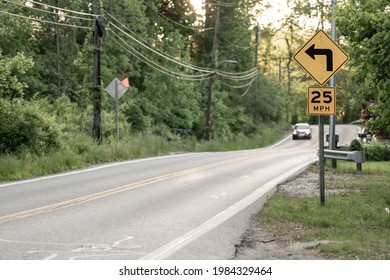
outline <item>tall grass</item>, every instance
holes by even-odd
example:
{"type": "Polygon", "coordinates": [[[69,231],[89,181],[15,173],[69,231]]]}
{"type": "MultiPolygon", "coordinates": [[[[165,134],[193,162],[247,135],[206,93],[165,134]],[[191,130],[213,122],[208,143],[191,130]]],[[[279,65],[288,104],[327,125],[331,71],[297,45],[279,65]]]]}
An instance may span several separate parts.
{"type": "Polygon", "coordinates": [[[289,131],[289,125],[283,126],[283,125],[276,127],[269,127],[264,125],[258,130],[262,131],[259,134],[249,137],[242,135],[237,135],[234,139],[227,141],[222,141],[218,139],[212,140],[205,142],[199,144],[196,149],[198,151],[228,151],[248,149],[252,149],[265,147],[274,143],[283,137],[286,136],[289,131]]]}
{"type": "Polygon", "coordinates": [[[263,147],[270,144],[278,139],[287,132],[282,129],[274,130],[265,128],[262,134],[250,138],[245,136],[237,137],[235,140],[227,142],[219,140],[213,140],[206,142],[199,142],[195,138],[168,140],[164,137],[152,134],[144,134],[134,135],[125,138],[118,141],[114,138],[104,139],[103,145],[99,145],[89,137],[81,134],[71,134],[64,137],[64,144],[61,149],[44,155],[34,155],[30,153],[15,155],[0,155],[0,181],[6,181],[22,179],[62,172],[102,163],[126,160],[154,156],[158,156],[176,152],[222,151],[233,150],[247,149],[263,147]]]}
{"type": "MultiPolygon", "coordinates": [[[[326,181],[326,187],[334,189],[341,188],[353,189],[353,192],[336,194],[327,196],[325,206],[320,206],[318,197],[306,198],[296,198],[287,196],[280,192],[270,199],[259,216],[260,223],[273,231],[290,232],[295,240],[303,241],[324,240],[332,241],[331,243],[321,245],[318,249],[334,258],[349,259],[390,259],[390,214],[384,210],[390,207],[390,162],[371,162],[366,164],[363,174],[350,177],[344,183],[340,179],[326,181]],[[300,228],[299,232],[295,228],[300,228]]],[[[343,163],[340,169],[349,174],[354,173],[354,169],[343,163]]]]}
{"type": "Polygon", "coordinates": [[[67,145],[62,149],[43,155],[33,155],[28,153],[23,155],[4,155],[0,156],[0,181],[5,181],[21,179],[67,171],[101,163],[126,160],[131,159],[165,154],[172,151],[176,146],[171,147],[167,141],[160,137],[151,135],[136,136],[131,139],[125,139],[124,141],[108,140],[103,145],[99,145],[88,137],[78,136],[74,136],[73,139],[67,141],[67,145]]]}

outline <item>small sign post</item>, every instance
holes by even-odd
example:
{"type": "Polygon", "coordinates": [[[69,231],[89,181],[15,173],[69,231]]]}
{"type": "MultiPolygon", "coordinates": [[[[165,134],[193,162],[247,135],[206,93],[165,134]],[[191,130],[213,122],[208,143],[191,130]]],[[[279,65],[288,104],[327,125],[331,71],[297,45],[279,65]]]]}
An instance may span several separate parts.
{"type": "Polygon", "coordinates": [[[115,100],[115,104],[116,122],[116,139],[119,140],[119,108],[119,98],[128,90],[129,86],[128,78],[123,79],[125,80],[120,81],[116,78],[114,78],[111,82],[105,89],[115,100]]]}

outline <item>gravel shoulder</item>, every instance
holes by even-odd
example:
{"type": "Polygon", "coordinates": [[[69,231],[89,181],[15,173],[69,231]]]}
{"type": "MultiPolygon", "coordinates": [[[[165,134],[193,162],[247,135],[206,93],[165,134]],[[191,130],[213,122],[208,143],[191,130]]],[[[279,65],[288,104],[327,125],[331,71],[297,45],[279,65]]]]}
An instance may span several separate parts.
{"type": "MultiPolygon", "coordinates": [[[[319,240],[305,243],[301,243],[294,241],[291,232],[297,233],[300,229],[299,225],[292,225],[283,232],[270,232],[264,229],[254,214],[250,221],[249,227],[242,239],[241,243],[236,246],[236,253],[233,259],[240,260],[257,260],[261,259],[272,260],[309,260],[328,259],[329,256],[324,255],[315,250],[311,249],[327,242],[319,240]]],[[[292,197],[303,197],[319,196],[319,174],[306,170],[298,175],[279,185],[277,191],[281,191],[292,197]]],[[[344,175],[334,174],[330,175],[326,174],[325,180],[345,180],[354,175],[344,175]]],[[[336,193],[341,193],[354,190],[332,189],[326,189],[327,194],[336,193]]]]}

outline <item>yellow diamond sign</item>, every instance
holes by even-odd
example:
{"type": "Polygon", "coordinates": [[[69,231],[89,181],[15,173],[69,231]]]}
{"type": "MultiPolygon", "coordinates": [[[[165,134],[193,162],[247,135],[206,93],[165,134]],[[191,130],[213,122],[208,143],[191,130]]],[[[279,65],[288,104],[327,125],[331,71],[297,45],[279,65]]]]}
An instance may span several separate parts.
{"type": "Polygon", "coordinates": [[[320,30],[293,56],[295,60],[307,73],[311,75],[314,80],[320,85],[325,84],[341,67],[345,63],[349,60],[349,56],[327,35],[324,31],[320,30]]]}

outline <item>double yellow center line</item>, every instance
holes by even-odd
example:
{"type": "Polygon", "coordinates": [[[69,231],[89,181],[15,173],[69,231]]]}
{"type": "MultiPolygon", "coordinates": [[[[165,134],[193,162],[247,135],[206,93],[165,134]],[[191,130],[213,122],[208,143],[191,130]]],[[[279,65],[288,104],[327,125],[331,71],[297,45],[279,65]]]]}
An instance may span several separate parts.
{"type": "Polygon", "coordinates": [[[229,159],[210,164],[205,165],[185,170],[164,175],[151,178],[125,185],[99,192],[87,195],[64,201],[39,207],[6,215],[0,217],[0,223],[4,223],[9,222],[20,219],[26,218],[32,216],[54,211],[76,205],[88,202],[98,199],[116,194],[147,185],[170,179],[202,171],[208,169],[251,158],[258,155],[251,155],[229,159]]]}

